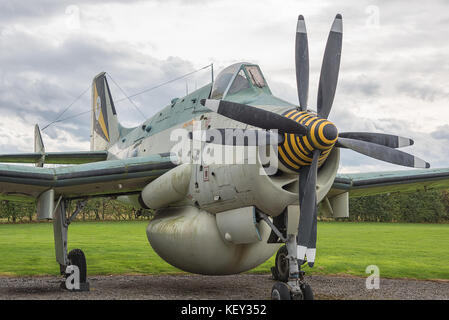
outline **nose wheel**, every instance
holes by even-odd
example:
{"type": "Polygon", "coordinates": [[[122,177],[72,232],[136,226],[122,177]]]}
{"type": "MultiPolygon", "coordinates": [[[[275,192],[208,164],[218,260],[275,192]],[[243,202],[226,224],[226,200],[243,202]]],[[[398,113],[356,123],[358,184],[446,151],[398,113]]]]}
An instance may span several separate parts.
{"type": "Polygon", "coordinates": [[[286,283],[282,282],[276,282],[272,288],[271,293],[271,299],[274,300],[292,300],[290,291],[292,290],[290,288],[286,283]]]}
{"type": "Polygon", "coordinates": [[[287,246],[282,246],[276,254],[275,265],[271,270],[274,278],[277,282],[273,286],[271,292],[271,300],[314,300],[314,295],[310,285],[306,283],[304,278],[305,272],[299,269],[297,273],[296,272],[292,273],[293,269],[290,268],[289,255],[287,246]]]}
{"type": "Polygon", "coordinates": [[[306,283],[300,284],[298,290],[294,288],[287,283],[281,282],[276,282],[273,286],[271,292],[271,299],[274,300],[314,300],[313,292],[310,286],[306,283]]]}
{"type": "Polygon", "coordinates": [[[271,268],[272,275],[274,279],[283,282],[287,282],[289,277],[289,265],[287,257],[288,253],[287,248],[284,244],[277,252],[275,260],[275,266],[271,268]]]}

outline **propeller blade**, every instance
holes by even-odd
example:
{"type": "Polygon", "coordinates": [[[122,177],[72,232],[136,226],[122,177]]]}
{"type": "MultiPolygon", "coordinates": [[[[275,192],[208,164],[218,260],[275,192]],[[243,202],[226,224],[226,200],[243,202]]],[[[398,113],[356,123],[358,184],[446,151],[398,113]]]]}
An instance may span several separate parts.
{"type": "Polygon", "coordinates": [[[247,105],[232,102],[223,100],[203,99],[200,101],[202,105],[219,114],[234,120],[250,125],[264,129],[270,130],[271,129],[276,129],[281,132],[285,133],[289,133],[302,135],[306,135],[308,131],[306,127],[300,124],[295,121],[273,112],[247,105]]]}
{"type": "Polygon", "coordinates": [[[295,59],[296,73],[297,89],[300,107],[301,111],[307,111],[307,106],[309,83],[309,61],[308,44],[308,40],[306,28],[304,19],[301,14],[298,18],[296,34],[295,49],[295,59]]]}
{"type": "MultiPolygon", "coordinates": [[[[270,145],[277,146],[283,143],[285,138],[284,135],[262,130],[227,128],[216,128],[212,129],[204,130],[201,137],[201,141],[208,143],[237,146],[263,146],[270,145]]],[[[193,139],[193,133],[189,131],[189,138],[193,139]]]]}
{"type": "Polygon", "coordinates": [[[319,83],[317,106],[318,115],[323,118],[327,118],[330,113],[335,94],[338,78],[340,63],[342,44],[342,16],[338,13],[332,25],[327,42],[323,59],[319,83]]]}
{"type": "Polygon", "coordinates": [[[316,251],[317,233],[317,205],[316,205],[313,212],[312,224],[311,233],[309,240],[308,247],[306,251],[307,262],[308,262],[309,267],[313,267],[316,255],[316,251]]]}
{"type": "Polygon", "coordinates": [[[316,221],[317,209],[316,186],[318,163],[320,152],[318,149],[313,152],[313,158],[310,166],[305,166],[300,169],[299,188],[300,218],[298,229],[298,248],[297,257],[301,266],[304,262],[306,256],[309,266],[313,266],[316,253],[316,221]]]}
{"type": "Polygon", "coordinates": [[[409,167],[420,168],[429,168],[430,164],[421,159],[417,157],[401,151],[392,148],[377,144],[369,142],[358,140],[346,138],[339,137],[336,144],[337,148],[342,146],[353,150],[360,153],[376,159],[395,164],[409,167]]]}
{"type": "Polygon", "coordinates": [[[392,148],[399,148],[413,145],[414,141],[411,139],[394,135],[378,133],[362,132],[342,132],[344,133],[339,133],[339,137],[365,141],[385,146],[392,148]]]}

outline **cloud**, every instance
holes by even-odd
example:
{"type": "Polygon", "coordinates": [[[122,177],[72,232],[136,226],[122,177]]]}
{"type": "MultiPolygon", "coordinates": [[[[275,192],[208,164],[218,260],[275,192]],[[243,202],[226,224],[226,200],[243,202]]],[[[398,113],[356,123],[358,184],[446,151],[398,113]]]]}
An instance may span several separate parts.
{"type": "Polygon", "coordinates": [[[431,136],[436,139],[441,140],[445,140],[449,142],[449,125],[445,125],[437,127],[435,131],[431,132],[431,136]]]}
{"type": "MultiPolygon", "coordinates": [[[[117,100],[124,97],[123,89],[128,95],[184,74],[193,70],[193,65],[188,61],[175,57],[168,57],[162,60],[140,53],[121,42],[109,43],[100,39],[91,37],[73,36],[56,46],[42,40],[37,36],[18,31],[0,37],[1,48],[9,47],[9,50],[0,50],[0,109],[3,119],[10,119],[4,122],[4,130],[17,131],[16,121],[18,116],[29,127],[28,131],[33,132],[34,123],[39,123],[41,128],[60,115],[71,104],[75,102],[60,119],[65,119],[90,109],[90,87],[93,77],[101,71],[107,71],[120,86],[109,80],[113,97],[117,100]],[[83,92],[79,100],[75,99],[83,92]]],[[[90,129],[90,114],[74,118],[44,130],[50,139],[67,139],[60,144],[53,144],[58,149],[69,144],[74,148],[80,144],[73,137],[78,137],[85,141],[89,141],[90,129]]],[[[145,115],[150,116],[169,103],[174,94],[181,95],[185,94],[185,82],[180,82],[158,90],[156,95],[151,93],[133,98],[134,102],[145,115]]],[[[135,125],[144,120],[131,102],[126,100],[117,103],[119,118],[124,125],[135,125]]],[[[15,139],[20,138],[13,134],[8,136],[7,141],[3,140],[3,149],[11,148],[11,152],[17,149],[15,139]]],[[[198,76],[199,85],[207,82],[198,76]]]]}
{"type": "MultiPolygon", "coordinates": [[[[70,0],[42,0],[38,1],[16,0],[3,0],[0,4],[0,18],[2,23],[11,22],[24,21],[28,20],[48,19],[50,16],[63,13],[70,15],[70,8],[92,3],[88,0],[78,0],[74,1],[70,0]]],[[[123,3],[133,4],[132,3],[143,1],[141,0],[128,0],[124,1],[116,0],[103,0],[98,3],[100,4],[123,3]]]]}
{"type": "Polygon", "coordinates": [[[411,97],[427,101],[433,102],[438,99],[443,99],[448,100],[449,96],[449,91],[445,85],[437,82],[432,82],[430,85],[426,82],[422,83],[415,81],[408,80],[399,83],[396,88],[399,93],[402,93],[411,97]]]}
{"type": "MultiPolygon", "coordinates": [[[[343,49],[338,87],[330,119],[336,123],[340,131],[374,131],[409,136],[417,142],[407,150],[429,161],[434,166],[448,166],[449,149],[445,148],[447,131],[449,94],[446,84],[449,71],[447,32],[449,5],[446,1],[434,1],[421,10],[422,2],[415,0],[405,4],[372,0],[340,2],[328,1],[270,1],[130,1],[30,1],[20,0],[0,2],[0,109],[2,113],[1,152],[12,152],[32,147],[32,135],[34,122],[43,126],[61,114],[83,91],[88,90],[61,118],[68,118],[90,108],[90,83],[97,73],[106,70],[121,87],[109,81],[116,104],[120,121],[127,126],[137,126],[143,119],[132,104],[124,98],[123,90],[129,95],[177,77],[213,62],[216,74],[229,64],[243,60],[259,63],[274,94],[287,101],[297,102],[294,60],[294,33],[298,13],[305,15],[309,39],[310,73],[309,105],[315,108],[322,57],[331,22],[337,12],[343,13],[344,22],[343,49]],[[79,11],[67,10],[73,4],[79,11]],[[71,18],[79,18],[79,26],[71,18]]],[[[53,150],[89,148],[90,114],[52,125],[43,134],[53,150]]],[[[152,116],[172,99],[186,94],[186,81],[190,89],[206,84],[210,78],[209,69],[188,78],[131,99],[145,115],[152,116]]],[[[342,170],[395,169],[387,165],[349,151],[342,155],[342,170]]]]}
{"type": "Polygon", "coordinates": [[[353,95],[356,94],[361,96],[365,98],[368,97],[374,97],[379,95],[381,90],[381,85],[374,79],[369,77],[365,74],[358,74],[352,79],[346,76],[345,80],[340,82],[338,86],[339,90],[342,94],[349,94],[353,95]]]}

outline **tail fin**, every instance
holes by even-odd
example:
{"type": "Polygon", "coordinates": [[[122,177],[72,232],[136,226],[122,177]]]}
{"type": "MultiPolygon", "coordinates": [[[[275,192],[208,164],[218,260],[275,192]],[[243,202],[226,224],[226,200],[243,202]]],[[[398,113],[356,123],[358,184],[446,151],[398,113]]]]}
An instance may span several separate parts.
{"type": "Polygon", "coordinates": [[[107,81],[105,72],[102,72],[93,79],[92,88],[92,107],[91,130],[91,151],[100,150],[106,150],[120,138],[120,129],[114,104],[107,81]]]}

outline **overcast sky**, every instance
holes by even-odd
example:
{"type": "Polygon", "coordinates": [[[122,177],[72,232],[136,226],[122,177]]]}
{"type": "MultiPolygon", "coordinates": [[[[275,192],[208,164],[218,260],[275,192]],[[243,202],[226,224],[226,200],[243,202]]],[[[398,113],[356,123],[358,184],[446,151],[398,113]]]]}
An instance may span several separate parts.
{"type": "MultiPolygon", "coordinates": [[[[213,63],[216,73],[228,65],[242,60],[259,64],[274,94],[297,104],[294,64],[294,44],[297,15],[304,14],[308,33],[311,65],[309,103],[313,109],[316,103],[317,85],[325,43],[333,19],[338,12],[343,16],[343,47],[339,81],[330,118],[341,131],[370,131],[396,134],[413,138],[416,145],[403,149],[430,162],[432,168],[449,167],[449,61],[449,1],[306,1],[275,0],[239,1],[172,0],[134,1],[85,1],[45,0],[38,1],[0,0],[0,153],[32,152],[34,123],[38,123],[42,128],[58,116],[82,93],[87,91],[61,118],[67,118],[90,109],[90,87],[93,76],[106,70],[127,94],[132,94],[213,63]]],[[[89,150],[90,115],[86,114],[51,126],[42,133],[47,151],[89,150]]],[[[147,117],[153,115],[173,98],[185,95],[187,86],[190,91],[206,84],[210,78],[209,70],[204,70],[188,78],[134,98],[134,102],[147,117]]],[[[395,170],[400,168],[344,150],[340,172],[395,170]]],[[[119,119],[125,126],[136,126],[145,119],[128,100],[116,102],[119,119]]],[[[114,99],[119,101],[125,95],[113,82],[109,81],[114,99]]]]}

